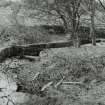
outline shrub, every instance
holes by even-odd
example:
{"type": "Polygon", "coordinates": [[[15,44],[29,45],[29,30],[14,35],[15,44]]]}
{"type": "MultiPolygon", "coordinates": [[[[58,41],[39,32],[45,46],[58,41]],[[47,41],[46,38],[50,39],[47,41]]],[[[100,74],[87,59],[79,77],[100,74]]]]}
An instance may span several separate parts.
{"type": "Polygon", "coordinates": [[[59,35],[64,34],[65,34],[65,30],[63,26],[61,25],[41,25],[42,28],[47,31],[51,34],[61,34],[59,35]]]}
{"type": "Polygon", "coordinates": [[[19,36],[18,44],[26,44],[39,43],[46,43],[50,41],[50,37],[48,33],[47,34],[47,30],[46,32],[45,30],[41,28],[36,26],[37,27],[22,27],[21,30],[22,30],[19,36]]]}
{"type": "Polygon", "coordinates": [[[30,27],[26,26],[28,27],[21,26],[19,27],[13,26],[9,27],[7,27],[7,28],[2,30],[1,33],[1,39],[2,43],[9,42],[12,44],[21,44],[19,45],[23,44],[27,44],[38,43],[45,43],[50,41],[50,37],[48,33],[47,34],[47,30],[46,32],[43,28],[37,26],[35,27],[30,27]]]}
{"type": "Polygon", "coordinates": [[[16,28],[8,27],[6,28],[1,30],[0,34],[0,38],[1,44],[5,43],[3,44],[7,43],[6,44],[10,42],[10,44],[16,44],[18,39],[19,32],[16,28]]]}

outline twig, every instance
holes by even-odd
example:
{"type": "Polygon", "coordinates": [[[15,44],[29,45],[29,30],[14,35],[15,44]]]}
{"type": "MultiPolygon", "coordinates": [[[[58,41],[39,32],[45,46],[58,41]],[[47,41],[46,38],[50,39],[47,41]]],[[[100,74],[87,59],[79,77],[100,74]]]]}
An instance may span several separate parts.
{"type": "Polygon", "coordinates": [[[36,73],[32,80],[34,80],[38,77],[40,73],[38,73],[40,72],[36,73]]]}
{"type": "Polygon", "coordinates": [[[55,85],[55,89],[56,88],[62,83],[64,79],[62,79],[55,85]]]}
{"type": "Polygon", "coordinates": [[[15,104],[12,99],[8,98],[11,96],[9,94],[8,96],[4,96],[0,97],[1,98],[6,98],[8,101],[7,100],[7,105],[9,105],[9,102],[10,102],[14,105],[15,105],[15,104]]]}
{"type": "Polygon", "coordinates": [[[43,91],[51,85],[54,83],[52,81],[48,83],[42,87],[41,91],[43,91]]]}
{"type": "Polygon", "coordinates": [[[8,104],[7,105],[9,104],[10,101],[13,105],[17,105],[13,102],[13,100],[8,97],[7,96],[8,102],[8,104]]]}
{"type": "Polygon", "coordinates": [[[83,85],[83,83],[81,82],[62,82],[62,84],[70,84],[79,85],[83,85]]]}

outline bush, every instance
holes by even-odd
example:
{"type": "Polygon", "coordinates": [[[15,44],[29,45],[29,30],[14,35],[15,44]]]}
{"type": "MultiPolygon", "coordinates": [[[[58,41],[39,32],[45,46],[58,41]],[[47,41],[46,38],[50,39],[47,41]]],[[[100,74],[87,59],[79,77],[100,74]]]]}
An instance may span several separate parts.
{"type": "MultiPolygon", "coordinates": [[[[90,43],[91,43],[90,29],[89,27],[81,26],[80,25],[79,32],[79,36],[81,40],[81,44],[90,43]]],[[[100,28],[95,30],[96,38],[105,38],[105,29],[104,28],[100,28]]]]}
{"type": "Polygon", "coordinates": [[[16,44],[18,39],[19,31],[15,28],[10,27],[6,27],[6,28],[1,30],[0,35],[0,40],[1,44],[5,43],[3,44],[7,43],[6,44],[10,42],[10,44],[16,44]]]}
{"type": "Polygon", "coordinates": [[[41,28],[36,26],[37,27],[21,27],[21,32],[19,36],[18,44],[26,44],[39,43],[46,43],[50,41],[50,37],[48,33],[47,34],[47,30],[46,32],[45,30],[41,28]]]}
{"type": "Polygon", "coordinates": [[[50,41],[50,37],[48,33],[43,29],[37,26],[35,27],[27,27],[21,26],[17,28],[18,27],[13,26],[9,27],[8,28],[4,29],[1,31],[1,36],[0,34],[2,43],[5,43],[10,42],[12,44],[21,44],[19,45],[24,44],[41,43],[45,43],[50,41]]]}
{"type": "Polygon", "coordinates": [[[40,28],[41,26],[44,30],[48,31],[49,34],[65,34],[65,30],[63,26],[61,25],[41,25],[40,28]]]}
{"type": "Polygon", "coordinates": [[[96,34],[97,38],[105,38],[105,29],[101,28],[100,28],[96,30],[96,34]]]}

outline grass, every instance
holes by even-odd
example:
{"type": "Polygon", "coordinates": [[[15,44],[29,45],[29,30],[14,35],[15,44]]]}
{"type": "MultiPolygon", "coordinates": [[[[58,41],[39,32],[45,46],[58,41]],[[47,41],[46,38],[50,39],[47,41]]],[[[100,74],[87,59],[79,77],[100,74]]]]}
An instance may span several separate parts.
{"type": "MultiPolygon", "coordinates": [[[[8,73],[14,73],[17,75],[17,79],[16,79],[18,84],[22,85],[22,87],[21,91],[25,92],[29,92],[29,93],[38,95],[39,97],[43,96],[44,100],[48,100],[48,97],[50,97],[48,105],[75,105],[73,104],[82,105],[95,105],[99,103],[104,103],[104,99],[105,93],[104,95],[105,75],[105,47],[97,45],[96,47],[92,46],[81,46],[83,47],[77,49],[73,48],[67,48],[51,49],[41,52],[40,57],[40,61],[32,62],[31,62],[24,60],[16,60],[18,59],[7,60],[2,66],[1,70],[5,70],[8,73]],[[60,82],[63,78],[63,82],[82,82],[82,86],[81,84],[63,84],[61,83],[56,89],[55,85],[60,82]],[[48,82],[53,82],[50,86],[46,87],[46,88],[43,92],[39,91],[44,87],[42,86],[47,86],[46,84],[50,83],[48,82]],[[54,102],[53,98],[54,98],[58,101],[56,103],[52,103],[54,102]],[[39,72],[38,76],[34,79],[35,75],[39,72]],[[64,97],[61,101],[59,97],[64,97]]],[[[45,105],[44,103],[41,105],[45,105]]]]}
{"type": "MultiPolygon", "coordinates": [[[[89,44],[87,45],[81,46],[81,48],[72,48],[74,47],[67,48],[69,47],[63,48],[47,49],[41,52],[39,61],[31,62],[25,60],[21,60],[15,59],[16,58],[6,60],[5,62],[0,65],[0,70],[5,72],[9,75],[13,76],[15,80],[20,87],[20,91],[25,92],[27,92],[31,94],[35,94],[38,96],[38,100],[33,102],[33,104],[40,105],[104,105],[105,103],[105,98],[104,100],[105,94],[105,45],[104,43],[100,43],[96,45],[98,46],[93,46],[89,44]],[[65,84],[60,82],[60,81],[66,82],[70,82],[72,83],[65,84]],[[81,83],[83,84],[71,84],[76,82],[81,83]],[[60,83],[57,87],[54,87],[59,83],[60,83]],[[43,87],[45,88],[44,91],[40,91],[44,88],[43,87]],[[48,84],[53,83],[50,85],[48,84]]],[[[37,37],[36,36],[38,36],[39,31],[35,32],[29,31],[29,33],[22,35],[22,34],[18,37],[21,37],[25,40],[20,41],[20,45],[22,43],[33,43],[37,40],[38,42],[43,41],[49,41],[41,34],[41,38],[37,37]],[[34,32],[38,34],[34,37],[34,32]],[[36,39],[38,38],[40,39],[38,40],[36,39]]],[[[57,41],[59,40],[63,40],[66,38],[61,37],[54,35],[56,36],[49,37],[53,40],[49,40],[51,41],[56,39],[57,41]]],[[[6,33],[8,33],[13,36],[15,35],[17,36],[19,32],[15,33],[16,32],[11,33],[11,31],[8,31],[3,35],[10,38],[6,33]]]]}

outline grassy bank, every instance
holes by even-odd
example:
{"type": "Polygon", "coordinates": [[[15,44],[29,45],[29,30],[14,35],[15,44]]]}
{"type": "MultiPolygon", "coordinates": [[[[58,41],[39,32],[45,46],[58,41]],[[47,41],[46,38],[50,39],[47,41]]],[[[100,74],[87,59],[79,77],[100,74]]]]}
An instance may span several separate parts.
{"type": "MultiPolygon", "coordinates": [[[[96,47],[90,46],[81,46],[83,47],[77,49],[73,48],[67,48],[51,49],[41,52],[40,57],[37,61],[33,62],[31,62],[24,60],[20,60],[14,59],[8,60],[2,64],[1,69],[2,71],[6,71],[8,74],[11,73],[18,75],[15,78],[20,87],[21,86],[19,91],[28,92],[32,94],[36,94],[40,97],[49,97],[51,98],[48,105],[75,105],[73,104],[82,105],[80,104],[87,105],[95,105],[99,103],[105,103],[104,99],[105,93],[104,94],[105,87],[104,89],[105,81],[105,47],[97,45],[96,47]],[[53,104],[54,100],[50,103],[51,99],[55,98],[58,102],[54,103],[53,104]],[[64,98],[61,101],[60,98],[64,98]]],[[[42,105],[46,105],[43,102],[42,105]]],[[[47,99],[48,101],[48,98],[44,99],[46,100],[47,99]]]]}

